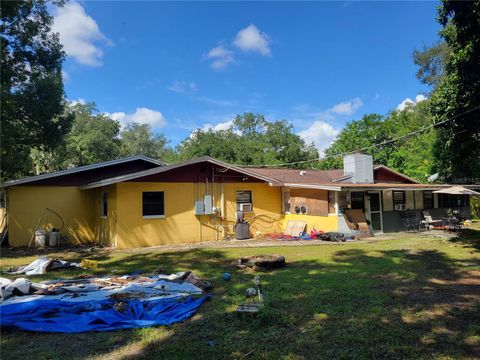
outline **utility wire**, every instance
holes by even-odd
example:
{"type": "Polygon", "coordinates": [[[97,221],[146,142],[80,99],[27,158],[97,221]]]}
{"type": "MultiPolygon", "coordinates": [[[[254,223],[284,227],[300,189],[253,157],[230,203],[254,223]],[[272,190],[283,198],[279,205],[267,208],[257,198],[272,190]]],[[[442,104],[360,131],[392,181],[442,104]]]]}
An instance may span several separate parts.
{"type": "Polygon", "coordinates": [[[373,148],[382,146],[393,143],[406,138],[423,132],[429,129],[443,124],[474,111],[475,110],[480,109],[480,105],[473,108],[462,113],[456,115],[448,119],[437,122],[416,130],[403,135],[399,137],[376,144],[370,145],[366,147],[347,152],[339,153],[315,159],[306,160],[294,162],[277,164],[267,165],[236,165],[243,167],[265,167],[263,168],[272,167],[280,167],[290,165],[294,165],[325,160],[330,158],[334,158],[367,150],[373,148]]]}

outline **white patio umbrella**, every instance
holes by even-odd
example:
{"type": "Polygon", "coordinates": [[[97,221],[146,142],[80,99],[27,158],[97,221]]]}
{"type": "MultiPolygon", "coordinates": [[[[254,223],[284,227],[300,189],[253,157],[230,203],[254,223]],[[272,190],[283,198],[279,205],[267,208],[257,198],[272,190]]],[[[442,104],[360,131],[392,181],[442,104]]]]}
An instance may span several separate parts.
{"type": "Polygon", "coordinates": [[[462,186],[453,186],[451,187],[435,191],[432,192],[435,193],[448,194],[457,195],[465,195],[480,196],[480,193],[470,189],[468,189],[462,186]]]}

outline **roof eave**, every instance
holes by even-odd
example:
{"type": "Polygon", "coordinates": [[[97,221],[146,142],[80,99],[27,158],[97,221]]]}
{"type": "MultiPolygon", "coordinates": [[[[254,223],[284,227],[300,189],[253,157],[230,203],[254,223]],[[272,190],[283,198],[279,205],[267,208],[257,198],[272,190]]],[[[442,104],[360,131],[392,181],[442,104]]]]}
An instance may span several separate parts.
{"type": "Polygon", "coordinates": [[[135,156],[127,157],[119,159],[116,159],[100,163],[92,164],[54,172],[24,178],[15,180],[11,180],[0,184],[0,188],[7,188],[13,186],[25,184],[57,177],[60,176],[68,175],[91,170],[124,163],[131,161],[141,160],[155,164],[161,166],[167,166],[164,162],[141,155],[137,155],[135,156]]]}
{"type": "Polygon", "coordinates": [[[186,166],[203,162],[207,162],[233,170],[246,175],[251,176],[268,183],[276,184],[281,186],[281,183],[276,180],[239,167],[221,161],[207,156],[192,159],[158,168],[151,169],[138,172],[113,178],[103,180],[81,186],[80,189],[84,190],[111,185],[117,183],[136,179],[172,170],[186,166]]]}

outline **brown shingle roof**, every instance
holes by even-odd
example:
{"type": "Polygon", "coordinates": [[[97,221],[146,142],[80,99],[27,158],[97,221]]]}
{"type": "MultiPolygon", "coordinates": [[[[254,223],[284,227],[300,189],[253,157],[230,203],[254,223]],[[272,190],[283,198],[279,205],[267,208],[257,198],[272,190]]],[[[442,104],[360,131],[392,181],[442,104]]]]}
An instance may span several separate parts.
{"type": "Polygon", "coordinates": [[[248,170],[255,172],[266,177],[268,177],[284,183],[318,184],[329,183],[344,176],[344,173],[342,169],[328,170],[304,170],[296,169],[274,168],[250,168],[249,166],[248,170]],[[300,174],[304,172],[304,176],[300,174]]]}

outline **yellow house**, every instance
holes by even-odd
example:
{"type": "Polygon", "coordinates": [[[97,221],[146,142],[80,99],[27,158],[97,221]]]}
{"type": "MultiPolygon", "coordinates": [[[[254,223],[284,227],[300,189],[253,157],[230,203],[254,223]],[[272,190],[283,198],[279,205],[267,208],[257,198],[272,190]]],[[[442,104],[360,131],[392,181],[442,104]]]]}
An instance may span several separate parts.
{"type": "MultiPolygon", "coordinates": [[[[346,209],[362,209],[376,232],[395,231],[396,217],[387,212],[419,211],[424,209],[423,198],[430,199],[431,191],[442,186],[424,185],[383,166],[362,167],[372,159],[349,157],[345,169],[326,171],[237,167],[209,157],[204,157],[169,165],[140,155],[8,182],[2,185],[6,201],[9,246],[27,246],[32,244],[33,235],[36,229],[59,229],[65,244],[95,243],[122,248],[130,248],[170,244],[195,243],[234,238],[237,211],[241,210],[250,226],[250,235],[260,232],[264,234],[281,232],[289,220],[301,220],[307,222],[307,230],[346,231],[347,227],[343,214],[346,209]],[[361,165],[362,169],[350,168],[348,161],[361,165]],[[413,198],[413,208],[407,209],[413,198]]],[[[437,197],[432,196],[431,208],[439,209],[437,197]]]]}

